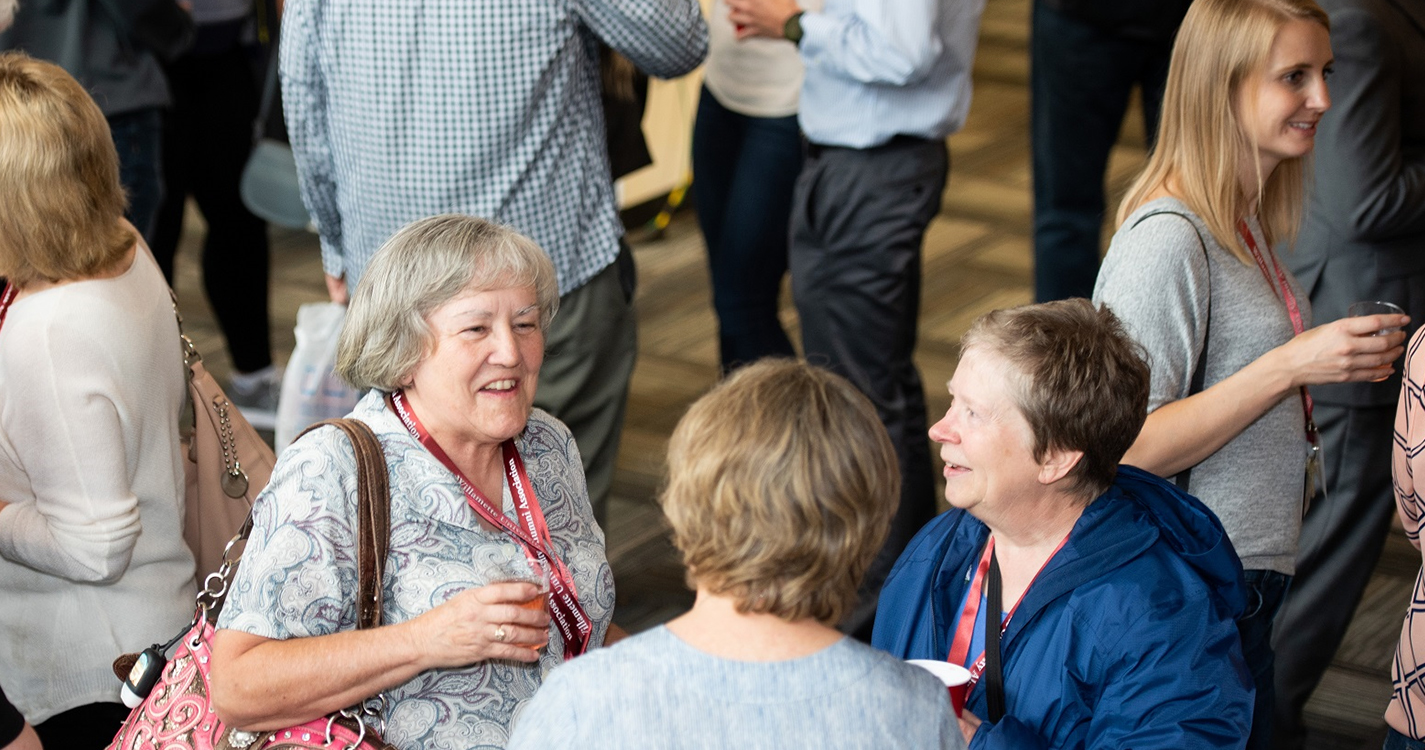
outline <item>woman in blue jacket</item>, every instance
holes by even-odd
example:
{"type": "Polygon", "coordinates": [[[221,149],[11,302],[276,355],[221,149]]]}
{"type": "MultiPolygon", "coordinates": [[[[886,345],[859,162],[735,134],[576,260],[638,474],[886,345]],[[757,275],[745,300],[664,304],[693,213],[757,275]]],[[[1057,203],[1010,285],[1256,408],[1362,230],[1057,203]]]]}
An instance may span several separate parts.
{"type": "Polygon", "coordinates": [[[954,404],[929,433],[941,446],[950,510],[925,527],[903,553],[881,593],[873,644],[905,658],[948,659],[970,669],[973,678],[960,726],[973,748],[1135,748],[1241,748],[1250,730],[1253,688],[1243,664],[1235,620],[1245,606],[1241,566],[1219,522],[1202,504],[1162,480],[1118,463],[1144,423],[1149,383],[1148,367],[1114,315],[1081,299],[996,311],[979,319],[963,337],[961,361],[949,385],[954,404]],[[985,620],[1002,622],[986,638],[985,620]]]}

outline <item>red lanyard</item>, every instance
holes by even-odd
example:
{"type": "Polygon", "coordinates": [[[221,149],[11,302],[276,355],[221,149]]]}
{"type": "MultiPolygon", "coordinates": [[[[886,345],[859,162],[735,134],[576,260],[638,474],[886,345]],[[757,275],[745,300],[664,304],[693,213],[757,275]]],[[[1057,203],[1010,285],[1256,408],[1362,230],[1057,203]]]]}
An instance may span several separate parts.
{"type": "Polygon", "coordinates": [[[0,278],[0,284],[3,284],[3,291],[0,291],[0,327],[2,327],[7,313],[17,294],[17,289],[15,285],[6,283],[0,278]]]}
{"type": "Polygon", "coordinates": [[[527,556],[539,562],[550,574],[550,613],[561,633],[565,646],[565,659],[571,659],[587,651],[592,629],[585,612],[577,600],[577,593],[572,575],[563,561],[553,554],[550,536],[544,516],[513,440],[506,440],[501,447],[506,474],[521,525],[517,525],[501,512],[469,481],[430,434],[408,406],[402,391],[391,393],[391,403],[398,416],[413,436],[454,475],[470,506],[481,518],[503,530],[519,543],[527,556]]]}
{"type": "MultiPolygon", "coordinates": [[[[972,580],[947,660],[958,666],[964,664],[973,638],[974,627],[979,615],[983,585],[993,556],[994,540],[991,536],[987,543],[972,580]]],[[[983,650],[969,668],[970,678],[966,688],[967,693],[978,682],[985,668],[986,658],[983,650]]],[[[1001,627],[1001,636],[1006,631],[1018,607],[1028,592],[1028,587],[1005,615],[1001,627]]],[[[1067,542],[1067,534],[1030,581],[1030,587],[1048,564],[1067,542]]],[[[987,614],[985,628],[991,627],[987,614]]]]}
{"type": "MultiPolygon", "coordinates": [[[[1283,301],[1295,335],[1301,335],[1304,331],[1304,319],[1297,299],[1289,284],[1285,274],[1276,259],[1275,254],[1271,255],[1272,270],[1268,269],[1266,259],[1256,243],[1253,234],[1245,221],[1239,220],[1238,231],[1247,246],[1257,265],[1276,295],[1283,301]],[[1274,282],[1273,271],[1276,278],[1274,282]]],[[[1306,424],[1306,436],[1309,443],[1315,445],[1318,439],[1317,430],[1313,420],[1314,402],[1306,387],[1302,386],[1300,390],[1306,424]]]]}

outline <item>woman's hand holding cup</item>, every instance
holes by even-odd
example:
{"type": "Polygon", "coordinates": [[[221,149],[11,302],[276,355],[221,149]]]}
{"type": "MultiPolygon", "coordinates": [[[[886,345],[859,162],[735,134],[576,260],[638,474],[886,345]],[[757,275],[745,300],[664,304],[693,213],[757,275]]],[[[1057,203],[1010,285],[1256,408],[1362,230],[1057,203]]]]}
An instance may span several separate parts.
{"type": "Polygon", "coordinates": [[[1284,368],[1285,382],[1290,390],[1302,385],[1308,386],[1333,383],[1379,381],[1389,377],[1394,371],[1392,364],[1403,354],[1405,337],[1403,329],[1409,322],[1409,317],[1402,314],[1375,314],[1359,317],[1347,317],[1312,328],[1273,351],[1281,357],[1279,364],[1284,368]]]}
{"type": "Polygon", "coordinates": [[[537,662],[540,649],[547,645],[549,616],[545,609],[527,608],[527,603],[540,597],[539,586],[526,582],[501,582],[461,592],[410,622],[418,651],[428,656],[428,667],[459,667],[490,659],[504,659],[523,662],[537,662]]]}

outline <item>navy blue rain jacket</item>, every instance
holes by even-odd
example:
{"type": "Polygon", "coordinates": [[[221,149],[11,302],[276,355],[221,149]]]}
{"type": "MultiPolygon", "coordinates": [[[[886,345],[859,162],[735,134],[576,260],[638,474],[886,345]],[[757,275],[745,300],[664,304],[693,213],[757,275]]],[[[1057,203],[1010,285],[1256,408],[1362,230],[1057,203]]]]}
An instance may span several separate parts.
{"type": "MultiPolygon", "coordinates": [[[[1252,680],[1243,663],[1236,621],[1247,603],[1241,565],[1217,518],[1199,501],[1149,473],[1123,465],[1113,486],[1085,509],[1065,544],[1027,591],[1003,639],[1006,716],[998,723],[983,722],[970,744],[972,749],[1142,750],[1243,748],[1249,732],[1253,701],[1252,680]]],[[[952,510],[931,521],[908,545],[882,589],[872,643],[901,658],[946,659],[960,614],[958,610],[989,532],[986,526],[962,510],[952,510]]],[[[981,718],[988,716],[985,678],[968,695],[966,710],[981,718]]]]}

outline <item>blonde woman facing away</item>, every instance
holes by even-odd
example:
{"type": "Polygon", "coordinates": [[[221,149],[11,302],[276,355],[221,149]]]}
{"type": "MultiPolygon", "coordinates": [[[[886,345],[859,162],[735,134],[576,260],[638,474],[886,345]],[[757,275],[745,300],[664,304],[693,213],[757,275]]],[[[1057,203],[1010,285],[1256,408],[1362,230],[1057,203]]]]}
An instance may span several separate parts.
{"type": "Polygon", "coordinates": [[[1326,82],[1332,62],[1328,16],[1311,0],[1197,0],[1184,19],[1171,59],[1156,150],[1119,209],[1119,227],[1099,275],[1094,299],[1111,307],[1149,354],[1152,371],[1149,417],[1123,461],[1177,481],[1217,513],[1241,558],[1250,591],[1247,613],[1239,623],[1245,658],[1257,689],[1250,749],[1268,745],[1273,701],[1271,634],[1273,620],[1293,571],[1309,469],[1320,464],[1308,385],[1383,379],[1402,350],[1403,333],[1374,334],[1407,323],[1406,316],[1380,315],[1344,319],[1312,329],[1308,299],[1275,251],[1291,244],[1303,206],[1303,182],[1318,120],[1331,104],[1326,82]]]}
{"type": "Polygon", "coordinates": [[[698,595],[692,610],[660,627],[555,669],[516,725],[510,750],[576,747],[586,750],[712,750],[730,747],[927,749],[964,747],[945,688],[930,674],[842,635],[832,627],[855,602],[859,581],[884,540],[900,489],[895,454],[870,402],[838,375],[787,360],[766,360],[743,368],[694,404],[677,426],[669,447],[669,481],[660,499],[698,595]]]}

